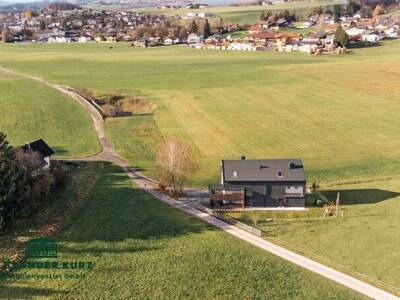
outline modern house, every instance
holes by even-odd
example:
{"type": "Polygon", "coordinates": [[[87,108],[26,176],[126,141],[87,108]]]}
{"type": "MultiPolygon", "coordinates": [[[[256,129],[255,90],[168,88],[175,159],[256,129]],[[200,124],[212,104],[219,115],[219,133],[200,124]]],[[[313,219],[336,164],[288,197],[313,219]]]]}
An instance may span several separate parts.
{"type": "Polygon", "coordinates": [[[30,151],[39,153],[43,160],[42,167],[44,169],[50,167],[50,157],[55,153],[53,149],[49,147],[47,143],[41,139],[35,141],[25,145],[21,147],[23,151],[28,152],[30,151]]]}
{"type": "Polygon", "coordinates": [[[304,207],[305,203],[306,180],[302,160],[300,159],[267,159],[247,160],[244,156],[239,160],[222,160],[221,164],[220,185],[210,185],[209,189],[210,197],[210,204],[212,208],[231,209],[249,207],[304,207]]]}

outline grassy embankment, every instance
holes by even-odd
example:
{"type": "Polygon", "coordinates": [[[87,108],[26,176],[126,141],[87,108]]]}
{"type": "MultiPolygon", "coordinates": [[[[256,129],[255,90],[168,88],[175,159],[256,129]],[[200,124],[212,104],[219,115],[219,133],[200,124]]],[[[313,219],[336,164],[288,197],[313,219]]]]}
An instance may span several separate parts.
{"type": "Polygon", "coordinates": [[[56,157],[70,157],[85,156],[97,153],[100,149],[91,119],[81,106],[59,92],[41,83],[36,82],[32,80],[0,72],[0,110],[1,114],[0,121],[0,130],[5,132],[8,136],[8,140],[15,146],[18,146],[36,139],[43,138],[56,152],[56,157]]]}

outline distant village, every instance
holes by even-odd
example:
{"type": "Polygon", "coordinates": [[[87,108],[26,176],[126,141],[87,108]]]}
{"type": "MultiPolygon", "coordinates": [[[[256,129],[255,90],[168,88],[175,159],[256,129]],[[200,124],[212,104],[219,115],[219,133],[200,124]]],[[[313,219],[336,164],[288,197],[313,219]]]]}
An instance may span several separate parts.
{"type": "MultiPolygon", "coordinates": [[[[98,11],[68,5],[53,4],[41,9],[22,11],[0,11],[0,20],[1,38],[4,43],[12,42],[17,43],[31,42],[42,43],[57,43],[128,42],[135,47],[151,47],[184,44],[197,49],[248,51],[302,52],[312,54],[343,54],[348,47],[366,47],[376,45],[380,40],[399,38],[400,16],[386,13],[384,7],[380,4],[369,10],[359,6],[343,9],[339,6],[332,9],[314,9],[309,16],[300,21],[288,11],[263,12],[258,22],[247,26],[226,22],[216,14],[200,11],[207,5],[197,5],[196,10],[183,15],[167,16],[163,14],[147,14],[130,11],[98,11]]],[[[171,6],[163,6],[162,9],[176,9],[171,6]]],[[[264,1],[261,5],[269,5],[264,1]]]]}
{"type": "Polygon", "coordinates": [[[394,17],[389,15],[378,15],[370,18],[366,18],[358,14],[351,16],[341,16],[337,22],[332,14],[323,13],[313,15],[307,20],[296,26],[290,21],[284,18],[280,18],[274,21],[261,21],[250,26],[246,37],[236,39],[228,35],[224,37],[218,36],[212,36],[197,43],[191,43],[190,47],[201,49],[252,51],[303,52],[310,54],[338,54],[345,53],[345,49],[351,47],[369,47],[377,45],[382,39],[395,39],[399,37],[400,19],[400,15],[394,17]]]}

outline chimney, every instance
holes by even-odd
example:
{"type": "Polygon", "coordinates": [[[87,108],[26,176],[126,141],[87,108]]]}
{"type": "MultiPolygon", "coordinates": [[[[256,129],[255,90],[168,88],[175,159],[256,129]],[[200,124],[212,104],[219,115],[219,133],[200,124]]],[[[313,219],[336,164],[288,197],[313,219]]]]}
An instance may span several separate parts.
{"type": "Polygon", "coordinates": [[[241,156],[241,160],[246,160],[246,156],[241,156]]]}

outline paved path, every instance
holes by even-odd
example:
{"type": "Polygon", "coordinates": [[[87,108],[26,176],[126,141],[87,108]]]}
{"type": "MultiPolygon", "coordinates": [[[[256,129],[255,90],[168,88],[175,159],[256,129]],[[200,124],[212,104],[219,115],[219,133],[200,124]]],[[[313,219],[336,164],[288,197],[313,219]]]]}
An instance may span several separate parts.
{"type": "MultiPolygon", "coordinates": [[[[119,165],[135,184],[161,201],[177,208],[226,232],[284,259],[356,291],[373,299],[400,299],[400,298],[378,288],[312,260],[262,239],[199,210],[189,204],[180,202],[157,191],[157,181],[144,176],[133,168],[130,168],[128,163],[114,152],[112,145],[107,139],[104,132],[103,123],[103,119],[96,109],[86,100],[72,91],[69,87],[52,84],[40,78],[17,73],[0,67],[0,71],[11,73],[29,78],[35,80],[52,87],[60,91],[81,104],[90,115],[94,123],[102,150],[99,154],[89,157],[77,159],[74,160],[95,161],[109,161],[119,165]]],[[[192,189],[189,193],[200,194],[203,192],[192,189]]]]}

